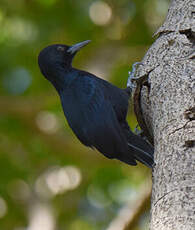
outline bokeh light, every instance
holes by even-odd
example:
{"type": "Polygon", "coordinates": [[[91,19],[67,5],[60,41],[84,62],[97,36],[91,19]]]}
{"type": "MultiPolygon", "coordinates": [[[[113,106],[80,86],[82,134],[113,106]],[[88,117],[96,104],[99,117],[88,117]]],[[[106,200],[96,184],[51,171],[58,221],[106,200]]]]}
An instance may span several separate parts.
{"type": "Polygon", "coordinates": [[[152,32],[155,32],[167,13],[169,2],[168,0],[157,0],[159,1],[155,1],[154,4],[153,8],[151,8],[151,2],[149,1],[145,3],[145,8],[147,9],[149,9],[145,11],[145,18],[148,25],[152,32]]]}
{"type": "Polygon", "coordinates": [[[29,214],[30,212],[29,221],[29,225],[27,228],[27,230],[55,230],[55,221],[53,213],[51,211],[50,207],[44,204],[38,203],[40,204],[34,204],[31,208],[29,214]]]}
{"type": "Polygon", "coordinates": [[[37,114],[36,119],[36,123],[39,129],[44,132],[48,134],[52,134],[56,132],[59,128],[59,123],[57,118],[56,115],[50,112],[46,111],[41,111],[37,114]]]}
{"type": "Polygon", "coordinates": [[[58,166],[56,166],[49,169],[38,178],[35,184],[35,189],[38,195],[42,196],[40,197],[50,198],[56,195],[65,193],[67,191],[72,190],[78,187],[81,182],[81,173],[79,169],[77,167],[73,166],[66,166],[62,167],[58,166]]]}
{"type": "Polygon", "coordinates": [[[124,203],[129,202],[135,199],[136,195],[136,190],[132,186],[128,180],[121,180],[116,182],[115,182],[110,185],[109,188],[109,193],[112,198],[114,201],[119,203],[120,204],[126,204],[124,203]]]}
{"type": "Polygon", "coordinates": [[[110,6],[105,2],[101,1],[96,1],[92,3],[89,9],[89,15],[91,19],[95,24],[103,26],[104,25],[108,24],[110,22],[112,15],[112,10],[110,6]]]}
{"type": "Polygon", "coordinates": [[[5,200],[1,197],[0,198],[0,218],[3,218],[6,214],[8,210],[7,209],[7,205],[5,200]]]}
{"type": "Polygon", "coordinates": [[[17,17],[7,18],[6,20],[5,16],[1,21],[2,21],[1,31],[0,40],[1,41],[3,42],[4,40],[9,42],[11,45],[15,46],[22,43],[26,43],[34,41],[37,37],[38,35],[38,31],[35,25],[30,21],[24,20],[23,18],[17,17]]]}
{"type": "Polygon", "coordinates": [[[11,94],[15,94],[15,95],[24,93],[29,87],[31,83],[32,79],[30,74],[26,68],[20,67],[4,75],[3,80],[3,85],[6,90],[11,94]]]}
{"type": "Polygon", "coordinates": [[[77,168],[73,166],[65,166],[67,167],[57,168],[47,173],[46,180],[47,185],[50,190],[54,195],[62,193],[66,192],[65,191],[74,189],[80,184],[81,180],[81,174],[78,168],[77,168]]]}
{"type": "Polygon", "coordinates": [[[111,205],[112,202],[110,198],[105,193],[101,188],[93,185],[90,185],[88,189],[87,197],[90,203],[97,208],[104,208],[110,205],[111,205]]]}
{"type": "Polygon", "coordinates": [[[53,196],[53,194],[48,187],[46,182],[46,178],[44,174],[42,175],[41,175],[36,179],[34,187],[35,191],[38,196],[39,197],[40,197],[44,199],[51,199],[53,196]]]}

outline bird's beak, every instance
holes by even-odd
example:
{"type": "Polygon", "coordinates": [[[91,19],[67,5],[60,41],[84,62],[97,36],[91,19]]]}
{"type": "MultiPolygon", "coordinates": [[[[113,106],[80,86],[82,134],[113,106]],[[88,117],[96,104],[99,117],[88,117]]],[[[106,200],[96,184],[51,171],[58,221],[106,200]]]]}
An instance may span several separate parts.
{"type": "Polygon", "coordinates": [[[86,40],[86,41],[81,42],[74,45],[70,47],[67,51],[68,52],[72,54],[73,54],[79,50],[90,42],[92,42],[90,40],[86,40]]]}

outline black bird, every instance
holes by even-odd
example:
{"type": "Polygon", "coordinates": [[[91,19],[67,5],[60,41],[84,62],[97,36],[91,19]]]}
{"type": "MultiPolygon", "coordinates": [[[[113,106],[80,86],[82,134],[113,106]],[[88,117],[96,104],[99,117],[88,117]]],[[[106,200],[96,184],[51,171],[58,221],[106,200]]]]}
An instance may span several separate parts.
{"type": "Polygon", "coordinates": [[[72,61],[77,51],[90,42],[89,40],[70,46],[59,44],[51,45],[43,49],[40,53],[38,59],[39,66],[42,73],[53,85],[56,89],[60,97],[64,113],[69,125],[79,140],[86,146],[97,149],[105,156],[109,158],[114,158],[131,165],[136,165],[136,159],[152,169],[153,161],[153,147],[140,137],[131,131],[126,120],[126,117],[128,109],[128,101],[131,95],[131,88],[121,89],[104,80],[99,78],[92,74],[72,67],[72,61]]]}

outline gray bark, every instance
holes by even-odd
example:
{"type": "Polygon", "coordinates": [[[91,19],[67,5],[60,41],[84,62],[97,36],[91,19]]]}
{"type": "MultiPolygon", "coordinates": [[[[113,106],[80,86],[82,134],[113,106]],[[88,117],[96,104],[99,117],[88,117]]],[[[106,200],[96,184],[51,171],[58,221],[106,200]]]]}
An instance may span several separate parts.
{"type": "Polygon", "coordinates": [[[158,37],[145,56],[143,60],[144,66],[139,66],[139,77],[148,76],[148,84],[141,87],[141,95],[140,100],[142,115],[148,131],[154,139],[155,153],[155,165],[153,171],[153,178],[152,201],[150,230],[195,230],[195,0],[172,0],[170,6],[167,17],[164,23],[157,32],[158,37]]]}

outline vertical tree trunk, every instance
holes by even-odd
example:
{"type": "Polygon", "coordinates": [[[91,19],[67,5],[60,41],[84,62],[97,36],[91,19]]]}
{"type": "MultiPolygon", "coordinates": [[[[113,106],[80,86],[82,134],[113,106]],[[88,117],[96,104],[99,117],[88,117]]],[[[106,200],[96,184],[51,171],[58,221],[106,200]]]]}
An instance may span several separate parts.
{"type": "Polygon", "coordinates": [[[146,54],[143,61],[144,65],[139,67],[139,77],[144,76],[148,76],[148,84],[142,85],[140,96],[141,114],[143,118],[142,126],[148,127],[145,133],[152,129],[152,133],[148,136],[154,136],[155,152],[155,165],[153,171],[153,186],[152,195],[151,222],[150,226],[151,230],[195,230],[195,0],[172,0],[170,6],[167,17],[163,25],[157,32],[158,38],[146,54]]]}

